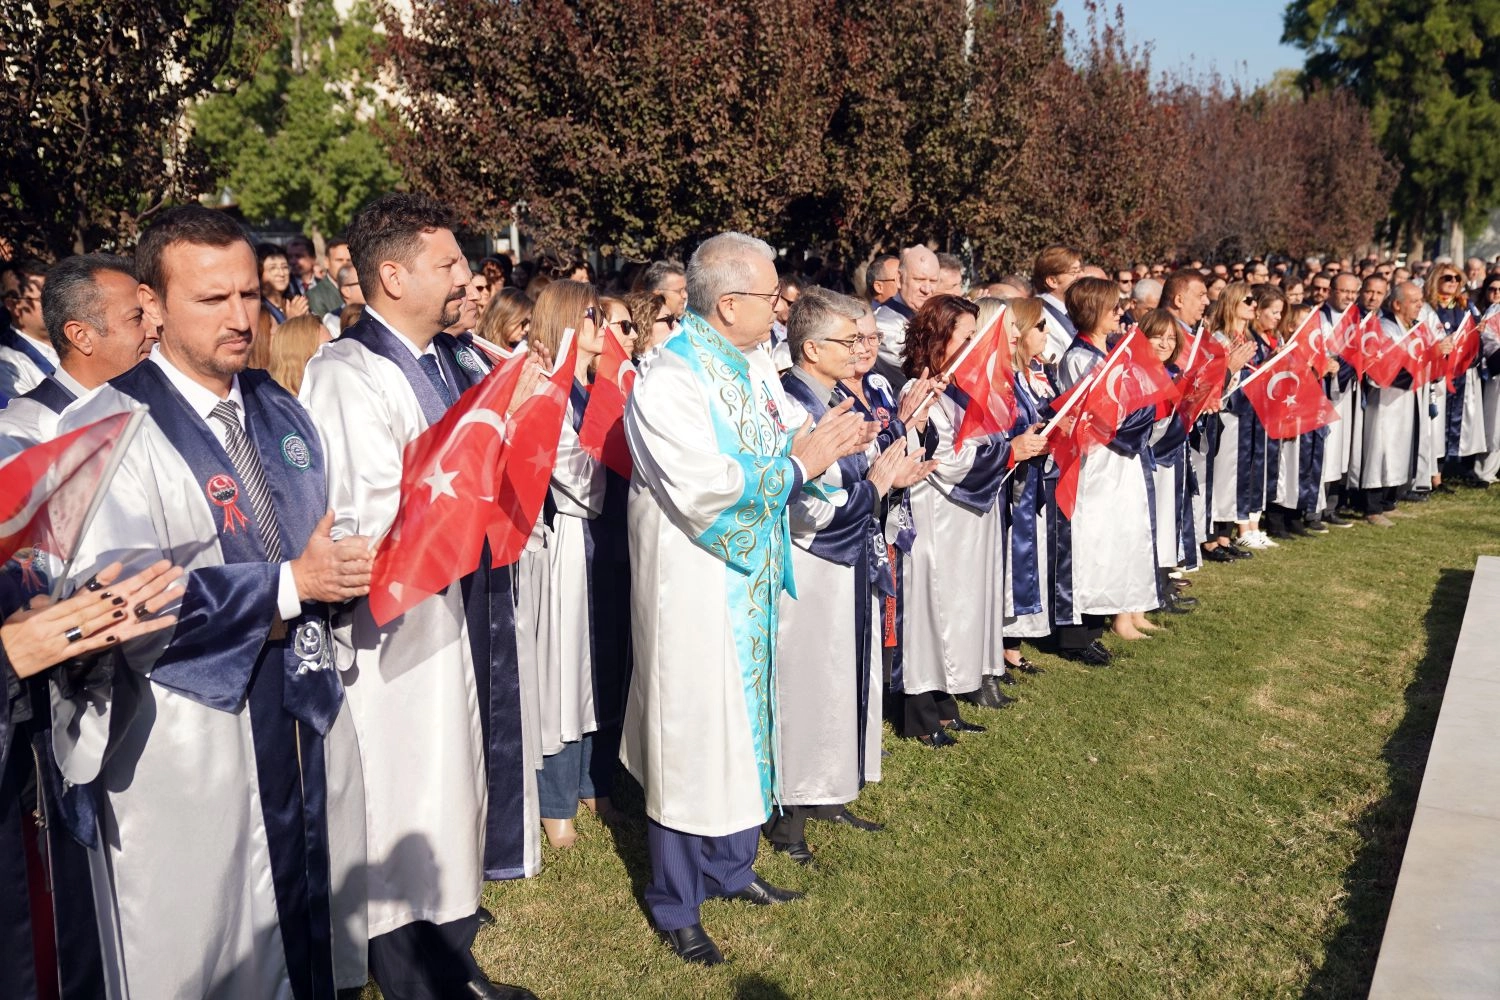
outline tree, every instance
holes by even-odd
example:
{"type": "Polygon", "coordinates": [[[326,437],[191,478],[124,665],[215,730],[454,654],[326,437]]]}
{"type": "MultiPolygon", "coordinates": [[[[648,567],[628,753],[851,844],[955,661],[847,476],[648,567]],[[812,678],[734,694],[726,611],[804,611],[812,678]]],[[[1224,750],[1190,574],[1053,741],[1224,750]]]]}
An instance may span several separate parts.
{"type": "Polygon", "coordinates": [[[375,86],[373,51],[377,42],[373,12],[362,0],[340,19],[332,0],[306,0],[281,16],[278,43],[262,58],[253,78],[234,92],[210,96],[193,111],[194,147],[208,162],[214,190],[229,187],[247,218],[256,222],[280,218],[300,224],[317,239],[338,231],[366,200],[395,186],[401,178],[374,131],[390,113],[375,86]]]}
{"type": "Polygon", "coordinates": [[[1287,6],[1283,38],[1308,52],[1304,73],[1306,82],[1350,87],[1370,112],[1374,131],[1385,151],[1403,166],[1394,199],[1400,231],[1416,247],[1446,219],[1471,226],[1500,202],[1500,12],[1500,0],[1295,0],[1287,6]]]}
{"type": "Polygon", "coordinates": [[[235,45],[236,38],[269,38],[275,0],[124,0],[104,5],[91,0],[0,0],[0,133],[0,228],[24,250],[57,256],[130,242],[143,222],[167,203],[197,193],[204,164],[189,146],[180,115],[186,103],[219,83],[233,82],[253,64],[255,45],[235,45]]]}
{"type": "Polygon", "coordinates": [[[404,96],[400,124],[390,132],[392,153],[413,186],[442,196],[479,228],[509,225],[513,211],[543,249],[569,250],[585,244],[632,257],[677,252],[710,231],[735,227],[776,239],[784,234],[790,203],[823,183],[822,140],[839,93],[827,24],[839,18],[833,0],[754,0],[731,4],[684,0],[455,0],[414,6],[408,21],[392,6],[381,10],[389,38],[385,60],[404,96]]]}

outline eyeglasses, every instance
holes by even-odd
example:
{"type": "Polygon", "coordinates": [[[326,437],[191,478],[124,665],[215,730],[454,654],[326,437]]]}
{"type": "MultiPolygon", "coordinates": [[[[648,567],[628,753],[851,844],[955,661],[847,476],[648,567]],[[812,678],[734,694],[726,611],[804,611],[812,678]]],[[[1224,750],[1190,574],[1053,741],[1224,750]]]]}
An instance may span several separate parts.
{"type": "Polygon", "coordinates": [[[1254,307],[1256,304],[1255,298],[1252,296],[1247,296],[1242,300],[1242,304],[1254,307]]]}
{"type": "Polygon", "coordinates": [[[766,301],[774,308],[775,304],[783,299],[782,290],[778,287],[777,291],[770,293],[759,293],[747,291],[737,291],[725,293],[729,295],[740,295],[754,297],[762,299],[766,301]]]}
{"type": "Polygon", "coordinates": [[[859,342],[863,343],[869,346],[878,346],[880,339],[879,333],[858,338],[859,342]]]}
{"type": "Polygon", "coordinates": [[[1460,281],[1460,277],[1457,275],[1448,274],[1450,275],[1445,275],[1438,279],[1440,284],[1452,283],[1460,281]]]}
{"type": "Polygon", "coordinates": [[[1500,295],[1500,284],[1490,285],[1484,289],[1486,294],[1491,296],[1500,295]]]}
{"type": "Polygon", "coordinates": [[[847,350],[852,351],[856,345],[862,342],[862,338],[856,337],[847,339],[827,338],[819,343],[827,343],[838,344],[842,346],[847,350]]]}
{"type": "Polygon", "coordinates": [[[597,321],[598,316],[598,312],[595,307],[590,306],[585,309],[582,318],[588,321],[597,321]]]}
{"type": "Polygon", "coordinates": [[[624,336],[633,336],[636,330],[635,324],[629,319],[614,321],[610,325],[618,328],[619,332],[624,336]]]}

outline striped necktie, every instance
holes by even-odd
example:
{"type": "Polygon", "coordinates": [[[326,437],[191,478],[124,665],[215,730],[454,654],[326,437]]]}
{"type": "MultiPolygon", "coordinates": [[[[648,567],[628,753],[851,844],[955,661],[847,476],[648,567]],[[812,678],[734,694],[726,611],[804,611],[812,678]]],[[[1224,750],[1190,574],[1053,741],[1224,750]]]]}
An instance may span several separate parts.
{"type": "Polygon", "coordinates": [[[229,399],[217,404],[209,414],[225,427],[225,448],[233,464],[240,483],[248,495],[260,532],[268,562],[278,563],[282,561],[281,537],[273,500],[260,460],[238,418],[238,405],[229,399]]]}

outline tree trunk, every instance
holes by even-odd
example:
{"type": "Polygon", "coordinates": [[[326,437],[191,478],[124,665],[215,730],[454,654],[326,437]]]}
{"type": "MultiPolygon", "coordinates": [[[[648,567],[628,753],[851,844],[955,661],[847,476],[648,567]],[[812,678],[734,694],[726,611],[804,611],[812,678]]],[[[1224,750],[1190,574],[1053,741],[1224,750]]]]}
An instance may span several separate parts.
{"type": "Polygon", "coordinates": [[[1466,243],[1465,232],[1460,218],[1453,218],[1450,227],[1448,252],[1461,270],[1465,257],[1466,243]]]}

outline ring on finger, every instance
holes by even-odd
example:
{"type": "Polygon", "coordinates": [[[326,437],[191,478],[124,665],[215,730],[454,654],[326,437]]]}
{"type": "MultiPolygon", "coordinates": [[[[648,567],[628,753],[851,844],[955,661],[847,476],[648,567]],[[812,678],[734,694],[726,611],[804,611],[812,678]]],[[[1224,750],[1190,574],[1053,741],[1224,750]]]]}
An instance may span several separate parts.
{"type": "Polygon", "coordinates": [[[81,627],[74,625],[63,634],[69,643],[75,643],[81,641],[84,637],[84,633],[81,627]]]}

